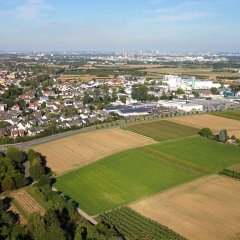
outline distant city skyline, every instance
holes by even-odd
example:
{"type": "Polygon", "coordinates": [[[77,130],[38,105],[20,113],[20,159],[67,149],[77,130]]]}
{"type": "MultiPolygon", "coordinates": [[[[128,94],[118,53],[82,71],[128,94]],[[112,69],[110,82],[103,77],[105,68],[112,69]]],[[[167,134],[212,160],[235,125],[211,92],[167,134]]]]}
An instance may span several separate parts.
{"type": "Polygon", "coordinates": [[[180,0],[137,0],[125,1],[100,0],[79,1],[75,0],[69,1],[45,0],[0,0],[0,26],[1,30],[0,43],[0,51],[122,51],[123,49],[127,51],[139,51],[142,49],[156,49],[163,52],[240,52],[240,27],[239,29],[240,17],[239,12],[240,4],[240,0],[180,0]]]}

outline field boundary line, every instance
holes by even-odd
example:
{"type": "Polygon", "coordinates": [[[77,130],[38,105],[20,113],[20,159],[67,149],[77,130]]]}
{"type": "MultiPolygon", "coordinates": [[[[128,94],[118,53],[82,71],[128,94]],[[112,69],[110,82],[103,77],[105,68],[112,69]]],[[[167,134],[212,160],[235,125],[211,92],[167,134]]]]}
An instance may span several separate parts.
{"type": "Polygon", "coordinates": [[[187,163],[182,162],[179,160],[175,158],[170,155],[151,149],[147,147],[146,147],[142,149],[144,150],[145,149],[147,153],[148,153],[153,156],[155,156],[161,161],[163,161],[179,167],[189,171],[201,174],[206,174],[209,172],[206,172],[203,170],[196,168],[192,165],[187,163]],[[168,158],[166,159],[162,159],[161,156],[164,157],[168,158]]]}

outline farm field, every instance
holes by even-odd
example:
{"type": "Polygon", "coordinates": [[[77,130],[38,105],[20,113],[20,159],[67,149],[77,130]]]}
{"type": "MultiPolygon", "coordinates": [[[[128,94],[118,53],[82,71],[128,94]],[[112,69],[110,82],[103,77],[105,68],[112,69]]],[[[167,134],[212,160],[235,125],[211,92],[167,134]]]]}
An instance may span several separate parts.
{"type": "Polygon", "coordinates": [[[166,120],[159,120],[161,121],[157,121],[146,123],[140,123],[132,124],[124,128],[126,130],[132,131],[142,135],[147,136],[154,139],[158,141],[163,141],[180,138],[186,137],[194,135],[198,135],[199,129],[191,127],[189,127],[185,125],[181,125],[174,122],[164,121],[166,120]]]}
{"type": "Polygon", "coordinates": [[[175,163],[207,173],[216,172],[230,166],[235,164],[240,163],[240,148],[229,144],[224,144],[198,136],[196,137],[176,140],[169,142],[165,142],[145,147],[145,148],[150,150],[154,153],[159,153],[168,157],[175,160],[175,163]]]}
{"type": "Polygon", "coordinates": [[[240,130],[240,121],[235,120],[212,115],[208,114],[198,114],[200,115],[185,116],[174,118],[167,120],[176,123],[185,125],[197,128],[202,128],[206,127],[211,129],[212,131],[217,132],[222,129],[231,130],[240,130]]]}
{"type": "Polygon", "coordinates": [[[161,192],[204,175],[217,172],[232,165],[240,163],[240,148],[232,145],[224,144],[198,136],[169,141],[124,151],[105,158],[102,160],[77,170],[62,175],[57,178],[56,188],[80,203],[80,208],[92,215],[95,215],[114,208],[124,205],[153,194],[161,192]]]}
{"type": "Polygon", "coordinates": [[[64,138],[37,146],[33,149],[39,152],[44,156],[46,156],[47,161],[47,165],[57,174],[59,174],[91,163],[104,157],[119,151],[135,147],[151,144],[156,142],[149,138],[119,129],[106,129],[92,132],[84,133],[64,138]]]}
{"type": "MultiPolygon", "coordinates": [[[[72,81],[84,82],[88,82],[94,79],[95,78],[100,79],[104,79],[107,77],[103,78],[105,77],[102,78],[97,76],[98,75],[82,74],[65,74],[63,75],[58,79],[63,82],[69,82],[67,81],[74,82],[72,81]]],[[[113,75],[109,75],[109,79],[114,77],[113,75]]]]}
{"type": "Polygon", "coordinates": [[[17,204],[27,215],[37,212],[41,214],[42,216],[45,212],[45,209],[30,195],[29,194],[25,189],[21,189],[16,191],[15,190],[12,194],[11,192],[11,196],[17,204]]]}
{"type": "Polygon", "coordinates": [[[159,74],[163,75],[170,74],[182,75],[201,76],[206,78],[210,78],[225,77],[226,79],[229,77],[240,77],[240,75],[239,73],[235,73],[229,72],[233,69],[224,68],[220,71],[214,70],[213,68],[203,67],[197,67],[197,66],[193,68],[187,67],[170,67],[166,66],[164,67],[160,67],[145,69],[143,70],[148,72],[148,74],[159,74]]]}
{"type": "Polygon", "coordinates": [[[235,110],[233,111],[225,111],[221,112],[213,113],[213,115],[227,118],[238,120],[240,120],[240,110],[235,110]]]}
{"type": "Polygon", "coordinates": [[[165,190],[180,184],[184,183],[201,176],[201,173],[192,170],[180,165],[176,165],[170,160],[166,160],[159,154],[150,154],[143,148],[136,148],[115,154],[95,163],[57,177],[57,183],[53,186],[79,203],[79,207],[89,214],[94,215],[99,214],[111,209],[124,205],[142,198],[165,190]]]}
{"type": "Polygon", "coordinates": [[[129,206],[134,210],[143,215],[171,228],[171,229],[189,239],[196,240],[208,239],[215,240],[226,240],[239,239],[240,235],[240,194],[239,190],[240,186],[240,181],[235,180],[217,175],[204,177],[166,192],[144,200],[129,206]]]}
{"type": "Polygon", "coordinates": [[[101,221],[109,225],[114,225],[126,239],[131,240],[141,239],[142,240],[158,239],[179,240],[185,240],[185,238],[176,233],[169,229],[165,226],[161,225],[156,222],[145,217],[128,208],[125,207],[118,209],[106,213],[100,216],[101,221]]]}

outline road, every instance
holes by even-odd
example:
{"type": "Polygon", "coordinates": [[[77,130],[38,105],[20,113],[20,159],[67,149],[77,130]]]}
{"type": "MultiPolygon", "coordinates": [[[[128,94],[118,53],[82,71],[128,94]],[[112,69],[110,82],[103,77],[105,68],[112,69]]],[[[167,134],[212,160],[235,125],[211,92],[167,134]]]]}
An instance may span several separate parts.
{"type": "MultiPolygon", "coordinates": [[[[81,129],[77,130],[70,131],[49,136],[25,142],[13,144],[0,145],[0,152],[4,152],[7,148],[9,146],[13,146],[23,150],[31,148],[35,145],[36,145],[51,141],[70,136],[81,133],[93,131],[96,131],[96,124],[95,126],[89,127],[85,127],[81,129]]],[[[161,118],[161,114],[156,114],[152,115],[148,115],[144,117],[134,117],[122,120],[117,121],[118,125],[112,126],[111,127],[111,123],[108,123],[108,127],[107,124],[102,124],[106,127],[102,128],[100,127],[102,126],[98,126],[99,129],[112,128],[118,128],[122,126],[132,122],[145,121],[161,118]]],[[[209,113],[206,111],[202,111],[204,112],[198,113],[200,114],[209,113]]],[[[184,114],[180,114],[181,117],[184,114]]],[[[171,115],[174,116],[174,114],[171,115]]]]}

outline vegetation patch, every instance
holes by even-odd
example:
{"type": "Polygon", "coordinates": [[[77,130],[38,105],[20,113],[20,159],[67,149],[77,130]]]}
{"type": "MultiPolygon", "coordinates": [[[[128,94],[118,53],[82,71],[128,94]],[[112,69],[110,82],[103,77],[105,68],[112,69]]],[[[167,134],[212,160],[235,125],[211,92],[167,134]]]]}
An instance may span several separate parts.
{"type": "Polygon", "coordinates": [[[156,121],[148,123],[140,123],[129,125],[123,129],[128,130],[154,139],[158,141],[162,141],[181,138],[196,135],[199,131],[199,129],[193,127],[189,127],[184,125],[181,125],[176,123],[163,120],[159,121],[156,121]]]}
{"type": "Polygon", "coordinates": [[[219,172],[219,174],[227,176],[232,178],[239,179],[240,179],[240,173],[238,172],[233,171],[228,169],[223,169],[223,170],[219,172]]]}
{"type": "Polygon", "coordinates": [[[146,240],[154,239],[171,240],[181,240],[186,239],[168,228],[158,223],[143,216],[128,208],[123,208],[117,209],[110,212],[104,214],[100,216],[100,220],[105,224],[111,226],[115,226],[119,231],[126,239],[133,240],[139,240],[137,239],[146,240]]]}

